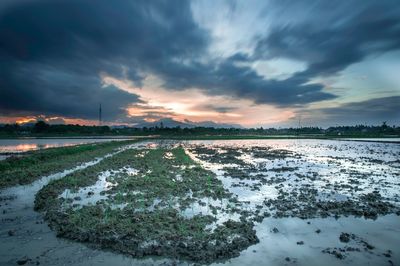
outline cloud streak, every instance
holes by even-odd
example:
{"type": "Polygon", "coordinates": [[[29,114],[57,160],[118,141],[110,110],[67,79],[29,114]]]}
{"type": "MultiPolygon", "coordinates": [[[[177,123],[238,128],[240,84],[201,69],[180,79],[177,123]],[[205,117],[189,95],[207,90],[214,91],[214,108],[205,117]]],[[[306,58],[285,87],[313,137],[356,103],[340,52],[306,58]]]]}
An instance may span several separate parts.
{"type": "MultiPolygon", "coordinates": [[[[212,25],[202,25],[195,17],[192,3],[188,1],[152,1],[64,0],[60,1],[38,0],[5,2],[0,7],[0,114],[4,116],[21,115],[38,115],[59,116],[92,120],[97,118],[98,103],[102,103],[106,121],[132,121],[132,108],[141,106],[137,116],[150,119],[175,116],[201,116],[210,119],[236,117],[240,119],[260,110],[280,109],[286,115],[277,115],[262,121],[278,121],[292,116],[293,109],[305,108],[309,105],[339,99],[340,95],[335,94],[315,79],[321,76],[331,76],[372,55],[400,49],[400,8],[396,1],[358,1],[334,2],[321,1],[311,5],[306,1],[286,1],[252,2],[253,7],[242,13],[238,2],[227,5],[228,16],[220,16],[216,22],[226,19],[224,26],[214,25],[214,29],[223,30],[237,15],[243,22],[255,11],[259,12],[253,22],[258,22],[253,33],[244,36],[254,38],[243,43],[252,43],[244,52],[239,49],[228,56],[215,53],[214,47],[224,48],[227,39],[220,43],[212,29],[212,25]],[[290,59],[285,63],[290,70],[290,60],[298,62],[305,68],[279,79],[272,73],[261,73],[254,68],[254,64],[267,61],[272,68],[275,59],[290,59]],[[195,90],[204,99],[230,98],[232,103],[187,103],[187,97],[178,98],[173,102],[165,100],[157,100],[159,88],[174,95],[195,90]],[[129,91],[117,82],[106,83],[104,77],[111,77],[115,80],[128,81],[137,89],[129,91]],[[156,77],[159,81],[158,85],[151,84],[150,77],[156,77]],[[247,103],[246,107],[237,108],[238,102],[247,103]],[[238,110],[249,113],[237,114],[238,110]]],[[[229,28],[229,34],[220,33],[225,38],[235,36],[234,28],[229,28]]],[[[212,2],[204,2],[205,13],[213,8],[212,2]]],[[[235,46],[231,44],[226,49],[232,50],[235,46]]]]}
{"type": "Polygon", "coordinates": [[[139,101],[137,96],[116,88],[102,88],[100,73],[104,72],[119,77],[126,76],[140,86],[143,78],[139,71],[169,60],[189,56],[200,51],[206,42],[206,36],[191,20],[190,9],[186,1],[178,1],[173,5],[163,1],[152,2],[144,1],[110,3],[110,1],[73,1],[28,1],[2,8],[0,19],[0,65],[3,72],[0,80],[2,113],[18,110],[24,110],[28,113],[45,113],[92,118],[96,117],[97,109],[92,107],[94,103],[102,102],[108,110],[109,119],[114,119],[125,114],[124,110],[127,105],[139,101]]]}
{"type": "MultiPolygon", "coordinates": [[[[309,65],[308,69],[299,75],[307,77],[314,77],[318,75],[329,75],[337,73],[350,65],[361,61],[369,55],[400,49],[400,7],[396,1],[345,1],[348,3],[338,3],[321,1],[307,8],[307,1],[299,0],[293,9],[311,15],[306,19],[292,23],[274,26],[267,36],[259,39],[255,51],[255,58],[287,58],[299,60],[305,62],[309,65]]],[[[287,1],[279,1],[281,5],[288,5],[287,1]]]]}

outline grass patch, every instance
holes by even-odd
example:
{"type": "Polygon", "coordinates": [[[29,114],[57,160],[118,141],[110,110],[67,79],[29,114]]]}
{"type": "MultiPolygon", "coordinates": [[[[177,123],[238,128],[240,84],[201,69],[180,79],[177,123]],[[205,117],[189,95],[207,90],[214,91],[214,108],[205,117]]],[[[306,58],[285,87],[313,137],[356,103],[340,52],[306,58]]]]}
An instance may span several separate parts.
{"type": "MultiPolygon", "coordinates": [[[[258,242],[252,223],[243,218],[235,221],[230,219],[222,223],[217,223],[217,213],[224,210],[210,205],[209,211],[201,212],[189,217],[184,215],[184,211],[199,203],[207,207],[204,199],[219,202],[227,201],[234,205],[238,201],[223,186],[213,173],[203,168],[189,157],[182,148],[161,148],[144,150],[126,150],[95,165],[69,175],[62,179],[51,182],[36,195],[35,208],[46,213],[45,218],[56,232],[60,236],[79,241],[88,242],[102,248],[110,249],[137,257],[153,255],[204,263],[209,263],[238,256],[240,251],[258,242]],[[70,200],[59,196],[67,189],[75,193],[96,183],[100,174],[106,171],[110,174],[106,180],[115,185],[101,193],[108,196],[94,204],[77,206],[70,200]],[[130,173],[127,169],[136,169],[135,174],[130,173]]],[[[87,191],[84,197],[91,197],[87,191]]]]}

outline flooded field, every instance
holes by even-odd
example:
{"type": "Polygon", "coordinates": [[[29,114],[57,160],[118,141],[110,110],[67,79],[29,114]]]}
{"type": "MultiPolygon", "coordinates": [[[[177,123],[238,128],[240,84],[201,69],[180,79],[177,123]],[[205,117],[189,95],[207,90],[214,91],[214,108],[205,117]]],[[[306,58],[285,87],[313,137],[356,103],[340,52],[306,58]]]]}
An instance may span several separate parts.
{"type": "Polygon", "coordinates": [[[131,138],[124,137],[122,138],[47,138],[43,139],[35,138],[6,139],[0,139],[0,156],[6,154],[18,153],[23,152],[41,149],[70,146],[89,143],[105,142],[115,140],[127,140],[131,138]]]}
{"type": "Polygon", "coordinates": [[[396,236],[400,233],[399,203],[400,191],[400,144],[366,143],[348,141],[292,140],[252,141],[219,141],[190,143],[188,151],[208,169],[212,169],[228,189],[239,197],[240,201],[245,202],[246,210],[251,210],[246,217],[253,217],[260,243],[242,253],[240,257],[232,260],[234,264],[256,264],[268,262],[272,264],[282,264],[319,265],[322,259],[328,265],[366,265],[398,265],[400,258],[398,252],[394,252],[400,242],[396,236]]]}
{"type": "Polygon", "coordinates": [[[1,231],[1,265],[20,263],[48,265],[170,265],[195,263],[222,265],[321,265],[321,260],[327,265],[399,265],[400,255],[398,248],[400,242],[400,144],[390,143],[323,140],[293,140],[155,141],[126,145],[102,157],[59,173],[44,177],[27,186],[16,186],[0,191],[1,231]]]}

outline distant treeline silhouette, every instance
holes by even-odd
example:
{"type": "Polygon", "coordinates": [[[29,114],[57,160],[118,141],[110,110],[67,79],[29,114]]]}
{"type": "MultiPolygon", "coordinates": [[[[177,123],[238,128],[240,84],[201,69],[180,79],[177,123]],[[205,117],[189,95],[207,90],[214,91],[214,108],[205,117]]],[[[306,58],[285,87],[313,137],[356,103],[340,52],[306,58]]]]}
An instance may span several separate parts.
{"type": "Polygon", "coordinates": [[[141,135],[145,136],[152,135],[179,136],[214,136],[218,135],[233,136],[245,136],[252,135],[259,136],[276,135],[280,136],[289,135],[310,135],[333,136],[400,136],[400,127],[396,126],[389,126],[384,122],[378,126],[357,125],[355,126],[335,126],[324,129],[319,127],[279,128],[224,128],[202,127],[193,127],[189,128],[156,126],[152,127],[144,127],[140,128],[119,126],[120,127],[98,126],[70,125],[50,125],[42,121],[40,121],[32,125],[5,124],[0,126],[0,135],[7,136],[32,136],[41,135],[45,136],[70,135],[94,135],[141,135]]]}

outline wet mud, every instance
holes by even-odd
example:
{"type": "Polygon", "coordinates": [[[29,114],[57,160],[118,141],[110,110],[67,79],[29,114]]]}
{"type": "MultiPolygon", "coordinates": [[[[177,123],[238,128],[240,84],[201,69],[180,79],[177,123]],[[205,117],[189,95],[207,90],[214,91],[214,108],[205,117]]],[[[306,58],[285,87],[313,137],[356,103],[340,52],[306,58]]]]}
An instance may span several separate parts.
{"type": "Polygon", "coordinates": [[[238,265],[319,265],[322,260],[328,265],[399,265],[400,257],[396,248],[400,243],[400,202],[400,145],[385,143],[315,140],[259,140],[243,141],[225,141],[153,142],[122,151],[86,167],[47,179],[34,189],[17,187],[2,191],[0,201],[3,247],[10,251],[0,262],[24,265],[61,265],[65,262],[76,265],[116,263],[120,265],[185,265],[189,264],[238,265]],[[78,254],[83,262],[73,257],[74,252],[78,254]],[[26,247],[26,251],[17,249],[16,245],[26,247]],[[49,248],[41,241],[48,240],[49,248]]]}

